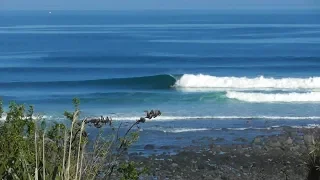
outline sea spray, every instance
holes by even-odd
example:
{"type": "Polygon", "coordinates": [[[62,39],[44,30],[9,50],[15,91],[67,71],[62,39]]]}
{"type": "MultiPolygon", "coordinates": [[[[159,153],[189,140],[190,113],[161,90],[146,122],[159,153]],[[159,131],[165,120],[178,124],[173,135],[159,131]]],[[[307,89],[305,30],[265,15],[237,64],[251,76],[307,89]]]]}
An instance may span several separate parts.
{"type": "Polygon", "coordinates": [[[185,74],[175,83],[175,87],[182,88],[227,88],[256,90],[257,89],[320,89],[320,77],[298,78],[277,78],[279,79],[273,78],[267,78],[263,76],[253,78],[243,77],[220,77],[208,75],[198,74],[197,75],[191,74],[185,74]]]}

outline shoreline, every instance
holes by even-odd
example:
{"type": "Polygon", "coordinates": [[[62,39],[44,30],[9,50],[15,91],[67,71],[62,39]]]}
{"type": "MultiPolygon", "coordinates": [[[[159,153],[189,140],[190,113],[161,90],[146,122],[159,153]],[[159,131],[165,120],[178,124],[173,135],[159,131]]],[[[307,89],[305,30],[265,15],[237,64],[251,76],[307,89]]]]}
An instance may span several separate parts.
{"type": "Polygon", "coordinates": [[[144,156],[143,154],[131,153],[128,159],[134,161],[142,166],[148,167],[150,175],[143,177],[143,179],[153,178],[156,179],[213,179],[217,180],[258,179],[305,179],[307,176],[307,167],[305,163],[308,159],[308,154],[311,150],[315,139],[320,138],[320,128],[309,129],[305,128],[295,128],[285,127],[280,135],[260,136],[255,137],[253,141],[246,144],[226,144],[218,145],[213,143],[207,146],[202,146],[198,144],[186,147],[180,150],[175,154],[164,153],[159,155],[144,156]]]}

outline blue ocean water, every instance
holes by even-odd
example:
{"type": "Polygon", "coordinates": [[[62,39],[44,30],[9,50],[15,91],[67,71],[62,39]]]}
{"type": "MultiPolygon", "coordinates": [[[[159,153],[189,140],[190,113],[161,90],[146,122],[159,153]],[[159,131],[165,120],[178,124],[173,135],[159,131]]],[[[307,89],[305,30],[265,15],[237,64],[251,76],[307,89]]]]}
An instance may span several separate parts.
{"type": "Polygon", "coordinates": [[[163,116],[146,125],[145,129],[167,134],[174,133],[188,134],[203,132],[212,134],[222,128],[232,128],[236,131],[242,128],[267,128],[283,125],[316,127],[320,119],[320,13],[316,12],[218,12],[174,11],[108,12],[54,11],[50,13],[42,11],[34,12],[13,12],[0,12],[0,95],[6,104],[11,100],[35,105],[37,111],[53,119],[62,117],[62,112],[67,109],[72,109],[71,101],[73,97],[80,97],[82,113],[89,116],[111,115],[116,120],[132,121],[143,115],[144,110],[159,109],[163,112],[163,116]],[[249,125],[245,123],[249,120],[255,122],[249,125]],[[266,126],[265,121],[271,122],[266,126]]]}

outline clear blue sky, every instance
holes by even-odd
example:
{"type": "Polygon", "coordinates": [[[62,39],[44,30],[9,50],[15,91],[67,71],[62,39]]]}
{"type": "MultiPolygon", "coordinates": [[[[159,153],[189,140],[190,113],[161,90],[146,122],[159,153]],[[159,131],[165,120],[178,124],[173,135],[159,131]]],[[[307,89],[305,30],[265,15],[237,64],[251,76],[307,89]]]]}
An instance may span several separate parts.
{"type": "Polygon", "coordinates": [[[320,6],[320,0],[0,0],[0,10],[129,10],[162,9],[306,9],[313,8],[318,9],[320,6]]]}

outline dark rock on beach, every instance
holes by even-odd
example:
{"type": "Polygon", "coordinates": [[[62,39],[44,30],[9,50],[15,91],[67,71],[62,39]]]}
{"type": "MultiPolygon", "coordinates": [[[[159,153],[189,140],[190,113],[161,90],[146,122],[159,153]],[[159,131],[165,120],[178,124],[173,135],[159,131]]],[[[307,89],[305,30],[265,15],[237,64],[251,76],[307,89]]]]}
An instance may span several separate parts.
{"type": "Polygon", "coordinates": [[[145,145],[144,149],[147,150],[151,150],[155,149],[155,146],[151,144],[146,144],[148,145],[145,145]]]}
{"type": "Polygon", "coordinates": [[[237,138],[233,140],[235,141],[240,142],[247,142],[249,141],[245,138],[239,137],[241,138],[237,138]]]}
{"type": "MultiPolygon", "coordinates": [[[[158,180],[163,179],[193,179],[228,180],[274,179],[282,179],[299,180],[307,178],[307,169],[305,165],[310,149],[315,139],[319,138],[320,132],[318,129],[302,129],[286,128],[281,134],[266,136],[257,136],[250,142],[244,138],[237,138],[233,140],[234,144],[213,144],[219,141],[224,141],[224,138],[216,138],[211,145],[206,147],[194,145],[181,149],[181,152],[174,155],[165,154],[154,156],[141,156],[134,154],[130,156],[130,160],[135,161],[150,169],[150,174],[140,178],[143,179],[154,179],[158,180]]],[[[156,148],[152,145],[146,145],[145,149],[156,148]]],[[[170,147],[162,147],[162,149],[166,149],[170,147]]]]}
{"type": "Polygon", "coordinates": [[[212,140],[215,142],[222,142],[226,139],[219,137],[215,139],[212,140]]]}

